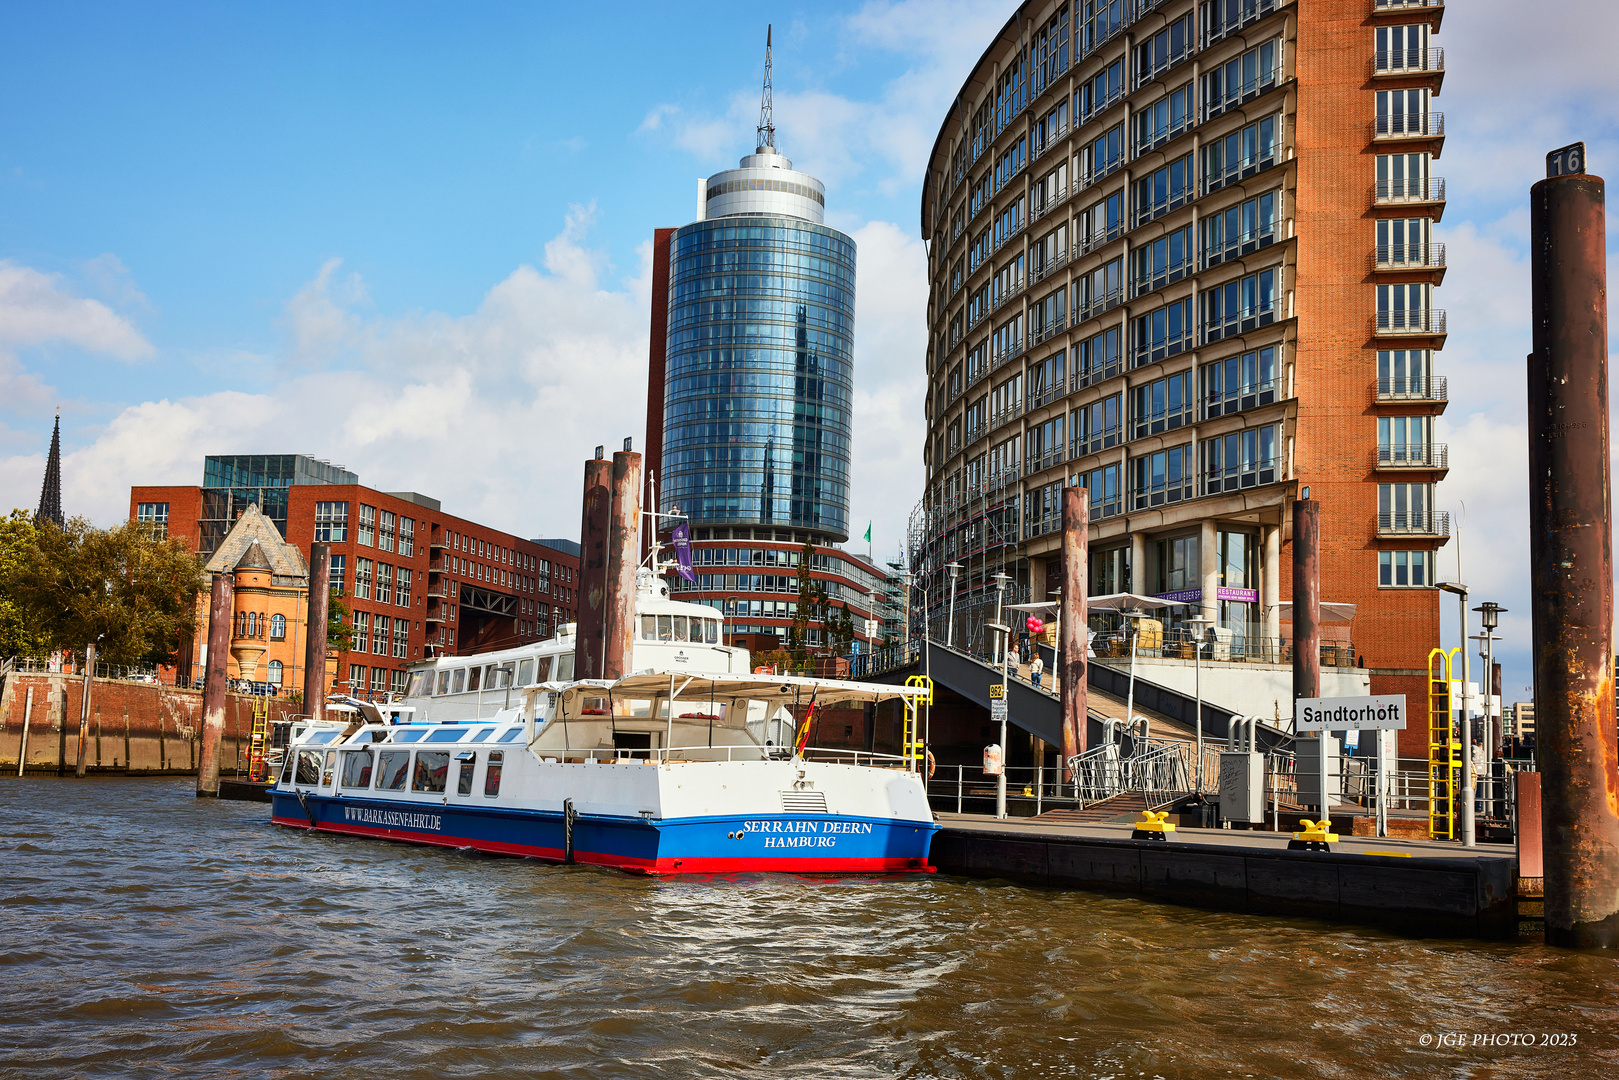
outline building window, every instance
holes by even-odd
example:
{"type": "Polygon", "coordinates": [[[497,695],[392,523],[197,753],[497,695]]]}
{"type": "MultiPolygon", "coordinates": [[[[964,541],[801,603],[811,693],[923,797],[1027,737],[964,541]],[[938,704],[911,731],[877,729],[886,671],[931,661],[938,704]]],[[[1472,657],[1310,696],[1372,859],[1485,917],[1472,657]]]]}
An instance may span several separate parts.
{"type": "Polygon", "coordinates": [[[1082,342],[1076,349],[1074,375],[1077,389],[1092,385],[1119,374],[1122,370],[1121,330],[1115,326],[1082,342]]]}
{"type": "Polygon", "coordinates": [[[393,635],[393,657],[398,658],[408,658],[410,621],[403,618],[396,618],[394,622],[393,635]]]}
{"type": "Polygon", "coordinates": [[[1214,211],[1203,217],[1199,225],[1203,266],[1208,267],[1236,257],[1249,254],[1273,243],[1277,237],[1277,219],[1279,214],[1281,191],[1271,191],[1222,210],[1214,211]]]}
{"type": "Polygon", "coordinates": [[[390,673],[387,669],[377,668],[371,668],[371,683],[370,688],[373,693],[380,694],[386,692],[390,673]]]}
{"type": "Polygon", "coordinates": [[[1182,446],[1137,457],[1132,459],[1133,477],[1132,489],[1133,509],[1141,510],[1189,499],[1194,496],[1192,448],[1190,443],[1182,446]]]}
{"type": "Polygon", "coordinates": [[[398,606],[407,607],[411,606],[412,570],[406,567],[397,567],[395,602],[398,606]]]}
{"type": "Polygon", "coordinates": [[[342,543],[346,541],[347,532],[348,502],[316,502],[314,537],[315,542],[330,543],[342,543]]]}
{"type": "Polygon", "coordinates": [[[407,672],[403,670],[394,670],[390,676],[390,691],[395,694],[402,695],[405,693],[407,684],[407,672]]]}
{"type": "Polygon", "coordinates": [[[1188,13],[1136,47],[1136,86],[1144,85],[1159,74],[1189,55],[1195,43],[1192,25],[1192,15],[1188,13]]]}
{"type": "Polygon", "coordinates": [[[1278,477],[1278,462],[1277,453],[1279,428],[1274,424],[1204,440],[1200,445],[1204,483],[1204,494],[1238,490],[1275,482],[1278,477]]]}
{"type": "Polygon", "coordinates": [[[1077,185],[1083,186],[1094,183],[1121,167],[1124,160],[1124,124],[1120,123],[1097,137],[1089,144],[1080,148],[1077,185]]]}
{"type": "Polygon", "coordinates": [[[1378,393],[1380,397],[1399,397],[1428,398],[1433,396],[1433,386],[1429,377],[1430,353],[1424,349],[1411,350],[1380,350],[1378,354],[1378,393]]]}
{"type": "Polygon", "coordinates": [[[1201,589],[1199,550],[1199,537],[1195,534],[1152,541],[1147,546],[1148,565],[1147,570],[1147,588],[1150,594],[1158,596],[1201,589]]]}
{"type": "Polygon", "coordinates": [[[393,621],[388,616],[376,615],[374,619],[374,632],[372,642],[372,653],[376,655],[385,656],[389,654],[390,636],[393,621]]]}
{"type": "Polygon", "coordinates": [[[1122,299],[1123,287],[1124,260],[1122,255],[1083,275],[1075,284],[1075,293],[1073,305],[1078,319],[1088,319],[1117,306],[1122,299]]]}
{"type": "Polygon", "coordinates": [[[1135,154],[1140,155],[1171,140],[1192,126],[1194,114],[1193,101],[1193,85],[1189,83],[1144,107],[1135,114],[1135,154]]]}
{"type": "Polygon", "coordinates": [[[415,523],[413,519],[400,517],[398,523],[399,528],[398,537],[398,554],[409,557],[414,555],[414,539],[415,523]]]}
{"type": "Polygon", "coordinates": [[[359,519],[357,533],[357,542],[362,545],[369,546],[375,546],[375,530],[376,508],[361,503],[359,509],[359,519]]]}
{"type": "Polygon", "coordinates": [[[1184,205],[1192,198],[1194,187],[1192,154],[1188,153],[1158,169],[1135,184],[1134,223],[1138,225],[1148,222],[1184,205]]]}
{"type": "Polygon", "coordinates": [[[1383,587],[1399,587],[1424,588],[1431,585],[1429,570],[1431,553],[1427,551],[1379,551],[1379,585],[1383,587]]]}
{"type": "Polygon", "coordinates": [[[329,579],[329,587],[333,593],[340,596],[345,594],[345,585],[346,555],[336,554],[330,556],[329,579]]]}
{"type": "Polygon", "coordinates": [[[1282,122],[1280,116],[1272,116],[1248,125],[1221,138],[1213,138],[1202,148],[1204,185],[1204,193],[1210,193],[1268,168],[1277,162],[1277,147],[1280,140],[1282,122]]]}
{"type": "Polygon", "coordinates": [[[1379,485],[1379,528],[1385,531],[1423,533],[1433,533],[1437,524],[1432,510],[1433,494],[1431,483],[1390,483],[1379,485]]]}
{"type": "Polygon", "coordinates": [[[1433,465],[1435,461],[1434,447],[1432,446],[1433,418],[1429,416],[1384,416],[1378,418],[1378,459],[1380,464],[1433,465]]]}
{"type": "Polygon", "coordinates": [[[278,660],[273,660],[268,663],[266,679],[268,683],[280,687],[283,683],[283,676],[284,670],[283,663],[278,660]]]}
{"type": "Polygon", "coordinates": [[[1131,252],[1131,276],[1133,294],[1138,296],[1176,282],[1188,274],[1192,268],[1193,260],[1192,227],[1188,225],[1155,240],[1146,242],[1131,252]]]}
{"type": "Polygon", "coordinates": [[[351,691],[356,692],[362,691],[366,688],[368,667],[361,665],[351,665],[349,683],[351,691]]]}
{"type": "Polygon", "coordinates": [[[1277,399],[1277,361],[1280,346],[1268,346],[1232,356],[1203,366],[1199,369],[1200,389],[1204,419],[1212,418],[1272,403],[1277,399]]]}
{"type": "Polygon", "coordinates": [[[1073,413],[1073,453],[1075,457],[1099,452],[1122,442],[1124,426],[1124,396],[1120,393],[1110,395],[1084,406],[1077,407],[1073,413]]]}
{"type": "Polygon", "coordinates": [[[394,552],[395,548],[396,528],[396,516],[391,512],[385,510],[379,512],[379,525],[377,543],[378,551],[394,552]]]}
{"type": "Polygon", "coordinates": [[[1132,438],[1140,438],[1173,430],[1194,421],[1192,372],[1184,372],[1135,387],[1133,391],[1132,438]]]}
{"type": "Polygon", "coordinates": [[[1376,156],[1376,177],[1375,198],[1380,201],[1435,201],[1442,196],[1442,181],[1429,182],[1431,157],[1425,152],[1376,156]]]}
{"type": "Polygon", "coordinates": [[[1282,42],[1278,39],[1249,50],[1203,75],[1205,119],[1210,119],[1237,105],[1254,98],[1274,88],[1281,73],[1282,42]]]}
{"type": "MultiPolygon", "coordinates": [[[[1204,342],[1208,343],[1274,323],[1278,315],[1277,302],[1281,284],[1281,267],[1265,270],[1210,287],[1199,294],[1201,322],[1204,342]]],[[[1380,298],[1382,293],[1389,286],[1379,286],[1380,298]]]]}
{"type": "Polygon", "coordinates": [[[169,517],[169,503],[140,503],[137,507],[136,521],[145,526],[150,533],[159,537],[166,536],[169,517]]]}
{"type": "Polygon", "coordinates": [[[1079,233],[1075,240],[1083,253],[1122,235],[1124,230],[1124,194],[1122,190],[1099,201],[1088,208],[1081,214],[1078,223],[1079,233]]]}
{"type": "Polygon", "coordinates": [[[270,617],[270,640],[285,640],[286,634],[286,621],[285,616],[277,614],[270,617]]]}
{"type": "Polygon", "coordinates": [[[1380,330],[1402,330],[1423,331],[1429,328],[1428,312],[1431,305],[1431,295],[1432,285],[1427,283],[1404,283],[1377,286],[1378,309],[1377,314],[1377,325],[1380,330]]]}
{"type": "Polygon", "coordinates": [[[1121,465],[1113,464],[1085,473],[1077,474],[1074,478],[1075,486],[1083,486],[1089,491],[1090,519],[1095,520],[1115,515],[1123,511],[1123,486],[1121,482],[1121,465]]]}
{"type": "Polygon", "coordinates": [[[373,571],[373,560],[357,556],[354,580],[354,596],[359,599],[370,599],[372,595],[373,571]]]}
{"type": "Polygon", "coordinates": [[[1192,307],[1190,297],[1149,312],[1132,320],[1134,339],[1133,366],[1137,367],[1177,355],[1193,345],[1192,307]]]}
{"type": "Polygon", "coordinates": [[[1399,218],[1395,219],[1379,219],[1376,223],[1376,260],[1379,267],[1415,266],[1420,267],[1431,266],[1438,251],[1430,246],[1432,221],[1427,218],[1399,218]]]}
{"type": "Polygon", "coordinates": [[[376,601],[383,604],[393,604],[394,600],[393,586],[394,580],[394,569],[391,565],[379,563],[376,566],[376,601]]]}
{"type": "Polygon", "coordinates": [[[365,653],[370,651],[370,638],[371,616],[366,612],[355,612],[353,616],[354,622],[354,652],[365,653]]]}

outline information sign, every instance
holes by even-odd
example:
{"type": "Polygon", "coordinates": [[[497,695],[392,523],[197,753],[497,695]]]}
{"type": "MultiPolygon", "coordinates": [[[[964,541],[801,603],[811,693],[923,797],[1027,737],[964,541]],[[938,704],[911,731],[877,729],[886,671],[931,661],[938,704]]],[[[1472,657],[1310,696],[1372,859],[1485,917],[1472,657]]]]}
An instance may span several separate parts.
{"type": "Polygon", "coordinates": [[[1304,698],[1295,700],[1295,732],[1380,729],[1401,730],[1406,728],[1406,699],[1404,695],[1379,695],[1375,696],[1331,698],[1304,698]]]}
{"type": "Polygon", "coordinates": [[[992,701],[1005,698],[1005,684],[991,684],[989,688],[989,696],[992,701]]]}
{"type": "Polygon", "coordinates": [[[1547,178],[1586,173],[1586,161],[1585,144],[1581,141],[1548,153],[1546,158],[1547,178]]]}
{"type": "Polygon", "coordinates": [[[1007,707],[1005,699],[996,699],[991,701],[991,719],[993,723],[1000,723],[1005,721],[1007,717],[1007,707]]]}

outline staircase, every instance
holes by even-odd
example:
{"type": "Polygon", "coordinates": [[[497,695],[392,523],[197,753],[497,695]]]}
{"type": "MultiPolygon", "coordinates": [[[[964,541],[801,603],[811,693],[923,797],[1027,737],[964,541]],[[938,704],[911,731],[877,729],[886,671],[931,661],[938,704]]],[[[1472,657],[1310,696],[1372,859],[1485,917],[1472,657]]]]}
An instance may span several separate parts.
{"type": "Polygon", "coordinates": [[[1047,811],[1030,820],[1038,822],[1056,824],[1099,824],[1122,818],[1135,819],[1148,808],[1146,795],[1138,791],[1128,791],[1079,809],[1065,808],[1047,811]]]}

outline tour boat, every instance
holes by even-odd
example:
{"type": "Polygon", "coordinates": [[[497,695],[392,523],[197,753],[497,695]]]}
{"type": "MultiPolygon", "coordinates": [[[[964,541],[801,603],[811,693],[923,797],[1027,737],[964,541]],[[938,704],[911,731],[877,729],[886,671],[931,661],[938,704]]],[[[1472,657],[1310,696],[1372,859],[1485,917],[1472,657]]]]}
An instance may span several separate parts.
{"type": "Polygon", "coordinates": [[[812,748],[816,714],[831,707],[900,701],[907,720],[906,745],[917,745],[916,712],[928,689],[763,673],[663,669],[640,670],[615,680],[544,680],[521,687],[515,701],[488,718],[448,719],[367,707],[365,718],[339,730],[311,729],[291,748],[272,793],[275,824],[607,867],[654,874],[750,871],[887,872],[925,870],[935,825],[915,758],[812,748]]]}

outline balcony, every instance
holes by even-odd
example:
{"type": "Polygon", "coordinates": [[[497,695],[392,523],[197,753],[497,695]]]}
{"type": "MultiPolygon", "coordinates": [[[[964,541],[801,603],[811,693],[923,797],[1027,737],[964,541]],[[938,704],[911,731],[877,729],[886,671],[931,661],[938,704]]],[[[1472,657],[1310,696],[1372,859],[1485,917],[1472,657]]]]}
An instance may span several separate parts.
{"type": "Polygon", "coordinates": [[[1123,290],[1121,285],[1093,298],[1079,306],[1075,313],[1075,324],[1087,320],[1118,306],[1123,301],[1123,290]]]}
{"type": "Polygon", "coordinates": [[[450,543],[447,537],[442,536],[431,540],[429,546],[431,550],[450,550],[450,543]]]}
{"type": "Polygon", "coordinates": [[[1027,396],[1027,408],[1032,411],[1043,406],[1065,394],[1065,384],[1060,383],[1054,386],[1035,389],[1029,392],[1027,396]]]}
{"type": "Polygon", "coordinates": [[[993,432],[1019,416],[1023,410],[1022,403],[1015,400],[1007,406],[990,414],[988,425],[989,431],[993,432]]]}
{"type": "Polygon", "coordinates": [[[1444,244],[1428,243],[1377,245],[1373,263],[1373,270],[1396,271],[1441,269],[1446,265],[1444,244]]]}
{"type": "Polygon", "coordinates": [[[1045,154],[1065,140],[1070,131],[1070,125],[1066,123],[1056,126],[1049,132],[1044,140],[1034,147],[1030,156],[1031,163],[1038,160],[1045,154]]]}
{"type": "Polygon", "coordinates": [[[1444,49],[1437,46],[1424,49],[1409,49],[1375,53],[1372,65],[1372,76],[1379,77],[1439,73],[1444,71],[1444,49]]]}
{"type": "Polygon", "coordinates": [[[1137,133],[1134,155],[1139,156],[1166,144],[1172,141],[1180,135],[1194,127],[1197,121],[1191,114],[1180,119],[1145,133],[1137,133]]]}
{"type": "Polygon", "coordinates": [[[1029,454],[1025,460],[1026,468],[1025,475],[1031,476],[1045,470],[1062,464],[1066,459],[1065,447],[1058,446],[1048,449],[1042,454],[1029,454]]]}
{"type": "Polygon", "coordinates": [[[1279,0],[1215,0],[1217,2],[1203,5],[1202,45],[1206,47],[1265,17],[1277,9],[1279,0]]]}
{"type": "MultiPolygon", "coordinates": [[[[1065,185],[1056,190],[1047,198],[1037,206],[1033,204],[1032,197],[1029,218],[1030,225],[1039,220],[1066,202],[1073,189],[1065,185]]],[[[1037,185],[1036,192],[1040,191],[1037,185]]]]}
{"type": "Polygon", "coordinates": [[[1029,280],[1031,284],[1037,283],[1050,274],[1066,265],[1068,261],[1068,252],[1065,248],[1051,257],[1047,262],[1042,265],[1031,268],[1029,275],[1029,280]]]}
{"type": "Polygon", "coordinates": [[[1442,203],[1446,201],[1445,179],[1440,177],[1376,181],[1372,199],[1377,204],[1442,203]]]}
{"type": "Polygon", "coordinates": [[[1373,123],[1372,136],[1374,140],[1428,139],[1444,138],[1444,116],[1443,112],[1431,112],[1384,115],[1376,117],[1373,123]]]}
{"type": "Polygon", "coordinates": [[[1105,229],[1093,235],[1082,238],[1076,238],[1076,245],[1079,253],[1084,254],[1089,253],[1121,237],[1125,230],[1124,222],[1120,220],[1111,224],[1105,229]]]}
{"type": "Polygon", "coordinates": [[[1445,7],[1444,0],[1374,0],[1374,8],[1378,11],[1392,11],[1406,9],[1439,8],[1445,7]]]}
{"type": "Polygon", "coordinates": [[[1377,514],[1377,531],[1379,536],[1449,537],[1449,513],[1442,511],[1386,511],[1377,514]]]}
{"type": "Polygon", "coordinates": [[[1447,378],[1443,377],[1425,376],[1381,377],[1376,382],[1376,396],[1378,401],[1425,401],[1442,402],[1448,400],[1447,378]]]}
{"type": "Polygon", "coordinates": [[[1058,315],[1048,322],[1039,326],[1030,326],[1029,343],[1033,347],[1067,329],[1068,321],[1066,315],[1058,315]]]}
{"type": "Polygon", "coordinates": [[[1431,443],[1427,444],[1380,444],[1377,448],[1376,468],[1381,469],[1401,469],[1406,468],[1443,470],[1448,469],[1448,448],[1446,444],[1431,443]]]}
{"type": "Polygon", "coordinates": [[[1378,312],[1373,321],[1373,334],[1378,337],[1412,335],[1442,336],[1446,334],[1446,312],[1442,308],[1416,311],[1405,311],[1399,310],[1378,312]]]}

